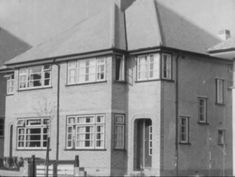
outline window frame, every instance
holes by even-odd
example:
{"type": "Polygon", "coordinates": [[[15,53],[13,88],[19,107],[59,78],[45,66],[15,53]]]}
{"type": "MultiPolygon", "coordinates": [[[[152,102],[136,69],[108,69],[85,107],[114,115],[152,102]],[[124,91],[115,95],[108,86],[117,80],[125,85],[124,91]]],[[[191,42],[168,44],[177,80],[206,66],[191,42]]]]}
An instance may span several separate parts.
{"type": "Polygon", "coordinates": [[[159,53],[151,53],[149,54],[144,54],[136,56],[136,81],[139,82],[145,81],[160,80],[161,75],[160,77],[161,68],[160,70],[161,60],[161,54],[159,53]],[[150,77],[151,65],[151,61],[150,63],[151,56],[152,56],[154,60],[153,65],[153,70],[152,77],[150,77]],[[144,69],[145,70],[141,72],[142,69],[141,68],[140,59],[144,59],[143,58],[146,60],[144,64],[144,69]],[[140,76],[142,72],[144,72],[145,73],[143,78],[140,76]],[[154,66],[156,67],[158,68],[154,68],[154,66]]]}
{"type": "MultiPolygon", "coordinates": [[[[50,137],[50,131],[51,121],[49,117],[33,117],[28,118],[17,118],[16,129],[16,149],[19,150],[46,150],[47,146],[47,143],[44,147],[44,142],[48,143],[47,142],[47,138],[44,139],[44,136],[49,137],[50,137]],[[33,140],[27,142],[27,137],[28,135],[29,137],[33,136],[30,132],[31,129],[40,129],[40,146],[36,147],[33,147],[27,146],[27,143],[33,142],[31,141],[33,140]],[[37,125],[32,125],[27,123],[28,121],[32,121],[33,120],[40,120],[41,123],[37,125]],[[21,135],[19,130],[23,130],[23,135],[22,133],[21,135]],[[20,137],[23,137],[23,141],[20,141],[20,137]],[[23,143],[23,146],[19,146],[19,143],[23,143]],[[45,119],[47,122],[47,124],[44,123],[45,119]],[[29,131],[29,134],[27,134],[28,131],[26,130],[30,130],[29,131]],[[46,128],[46,134],[44,131],[46,128]],[[18,122],[21,121],[21,124],[18,122]]],[[[36,143],[36,140],[35,141],[36,143]]]]}
{"type": "Polygon", "coordinates": [[[149,127],[149,144],[148,148],[149,146],[148,153],[149,151],[149,156],[152,156],[153,152],[152,153],[153,149],[153,127],[151,124],[149,127]]]}
{"type": "MultiPolygon", "coordinates": [[[[70,115],[66,116],[66,133],[65,146],[66,150],[101,150],[105,149],[105,137],[106,133],[105,128],[106,128],[105,124],[106,118],[105,114],[83,114],[81,115],[70,115]],[[88,147],[84,146],[80,147],[77,145],[78,132],[78,128],[83,128],[85,127],[92,127],[92,132],[90,132],[88,133],[93,135],[92,141],[91,139],[90,143],[91,141],[93,145],[88,147]],[[86,123],[80,123],[76,121],[80,118],[89,118],[89,117],[93,119],[93,122],[89,123],[85,122],[86,123]],[[97,135],[100,133],[95,129],[99,126],[103,126],[103,131],[99,134],[101,134],[101,137],[103,133],[103,139],[97,139],[97,135]],[[71,146],[68,146],[68,127],[72,127],[71,140],[71,146]],[[96,145],[97,141],[103,141],[103,146],[100,147],[96,145]],[[104,122],[99,122],[95,121],[99,116],[102,117],[103,121],[104,122]],[[68,121],[70,118],[74,118],[73,124],[69,124],[68,121]]],[[[87,132],[83,132],[83,134],[87,135],[87,132]]],[[[85,139],[81,141],[87,141],[85,136],[85,139]]]]}
{"type": "Polygon", "coordinates": [[[52,86],[52,65],[50,64],[46,64],[44,65],[39,65],[28,67],[20,68],[18,74],[18,89],[21,90],[38,89],[43,88],[47,88],[52,86]],[[37,68],[35,67],[40,67],[40,72],[37,73],[40,73],[40,79],[36,79],[32,78],[35,73],[34,71],[33,73],[33,68],[37,68]],[[41,85],[39,86],[30,86],[30,83],[34,83],[36,80],[40,81],[41,85]],[[47,73],[49,73],[49,78],[46,78],[45,75],[47,73]],[[47,79],[49,81],[48,85],[44,83],[47,79]],[[21,84],[25,85],[23,88],[21,85],[21,84]],[[47,70],[46,66],[50,67],[47,70]],[[21,79],[24,78],[26,79],[21,79]]]}
{"type": "Polygon", "coordinates": [[[190,144],[190,117],[188,116],[180,116],[179,119],[179,143],[182,144],[190,144]],[[185,119],[186,121],[185,138],[187,139],[183,140],[182,139],[182,119],[185,119]]]}
{"type": "Polygon", "coordinates": [[[221,146],[225,146],[226,144],[226,130],[224,129],[218,129],[218,145],[221,146]],[[222,134],[220,134],[221,131],[222,134]]]}
{"type": "Polygon", "coordinates": [[[123,56],[116,56],[115,59],[115,80],[119,82],[123,82],[126,81],[126,62],[124,54],[123,56]],[[120,60],[120,64],[118,69],[117,65],[117,61],[120,60]]]}
{"type": "Polygon", "coordinates": [[[198,97],[198,123],[201,124],[208,124],[208,98],[206,97],[198,97]],[[201,104],[200,106],[200,101],[203,101],[203,107],[201,104]],[[201,114],[204,118],[202,121],[201,118],[201,114]],[[202,112],[200,111],[203,110],[202,112]]]}
{"type": "Polygon", "coordinates": [[[163,53],[162,51],[161,56],[161,79],[166,80],[172,80],[173,76],[173,60],[172,56],[174,56],[170,53],[165,53],[167,52],[163,53]],[[169,61],[165,63],[164,63],[163,59],[164,61],[164,56],[167,56],[167,58],[169,61]],[[166,69],[166,76],[165,76],[164,72],[165,74],[165,67],[166,69]],[[170,64],[168,63],[170,60],[170,64]],[[167,65],[164,65],[165,64],[167,65]]]}
{"type": "Polygon", "coordinates": [[[67,69],[66,84],[69,85],[84,84],[88,83],[103,82],[107,80],[107,57],[93,57],[95,58],[80,59],[72,60],[67,62],[67,69]],[[70,71],[73,69],[74,71],[75,69],[74,79],[71,79],[70,71]],[[93,65],[94,63],[94,73],[91,74],[91,63],[94,62],[93,65]],[[73,63],[76,65],[70,70],[69,65],[72,63],[73,63]],[[89,79],[93,74],[94,80],[89,79]],[[99,78],[103,73],[103,78],[99,78]],[[98,72],[101,70],[103,70],[102,72],[98,72]],[[75,82],[70,82],[72,80],[75,82]],[[99,69],[103,67],[103,69],[99,69]],[[103,62],[99,62],[102,61],[103,59],[103,62]],[[80,79],[84,78],[83,79],[83,80],[80,79]]]}
{"type": "Polygon", "coordinates": [[[216,99],[216,104],[219,105],[224,105],[225,103],[225,80],[221,78],[216,78],[215,81],[215,86],[216,90],[215,88],[216,93],[215,91],[216,99]],[[219,82],[223,83],[222,84],[222,86],[221,86],[222,88],[220,88],[219,82]],[[218,98],[221,96],[223,98],[218,98]],[[218,89],[222,89],[221,91],[218,89]]]}
{"type": "Polygon", "coordinates": [[[5,118],[1,117],[0,120],[0,138],[3,138],[5,133],[4,130],[5,132],[5,118]],[[1,134],[1,132],[2,132],[2,133],[1,134]]]}
{"type": "Polygon", "coordinates": [[[15,76],[13,72],[12,74],[10,74],[6,75],[7,85],[7,95],[14,94],[15,87],[14,83],[15,85],[15,76]]]}
{"type": "Polygon", "coordinates": [[[114,116],[114,149],[117,150],[124,150],[125,148],[125,143],[126,139],[125,135],[126,131],[126,118],[125,114],[123,114],[115,113],[114,116]],[[117,127],[122,127],[123,132],[122,133],[121,142],[122,146],[117,146],[118,144],[118,136],[117,127]],[[122,122],[118,122],[117,119],[117,118],[121,116],[123,120],[122,122]]]}

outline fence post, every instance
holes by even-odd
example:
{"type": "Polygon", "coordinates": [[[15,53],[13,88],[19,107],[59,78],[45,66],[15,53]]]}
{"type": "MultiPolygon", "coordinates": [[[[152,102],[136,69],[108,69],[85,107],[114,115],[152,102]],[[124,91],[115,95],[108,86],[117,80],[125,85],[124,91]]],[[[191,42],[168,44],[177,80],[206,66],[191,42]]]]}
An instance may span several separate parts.
{"type": "Polygon", "coordinates": [[[80,175],[79,172],[79,164],[80,166],[79,161],[79,156],[77,155],[75,156],[74,169],[74,176],[77,177],[80,175]]]}
{"type": "Polygon", "coordinates": [[[29,159],[28,160],[28,176],[32,177],[36,177],[36,166],[35,159],[35,155],[31,155],[33,156],[29,159]]]}

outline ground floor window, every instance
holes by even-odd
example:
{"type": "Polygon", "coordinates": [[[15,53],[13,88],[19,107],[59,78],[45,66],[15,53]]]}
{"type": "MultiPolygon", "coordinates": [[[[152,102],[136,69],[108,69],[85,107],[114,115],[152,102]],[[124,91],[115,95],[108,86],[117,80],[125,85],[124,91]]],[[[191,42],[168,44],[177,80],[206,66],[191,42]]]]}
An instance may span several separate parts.
{"type": "Polygon", "coordinates": [[[125,147],[125,116],[122,114],[115,114],[115,139],[114,148],[117,149],[124,149],[125,147]]]}
{"type": "Polygon", "coordinates": [[[17,148],[20,149],[31,149],[46,148],[47,146],[47,139],[49,132],[49,119],[47,118],[21,118],[17,120],[17,148]]]}
{"type": "Polygon", "coordinates": [[[69,149],[100,149],[104,148],[104,139],[105,133],[104,128],[105,116],[103,115],[78,115],[76,116],[68,116],[67,119],[67,125],[66,148],[69,149]]]}

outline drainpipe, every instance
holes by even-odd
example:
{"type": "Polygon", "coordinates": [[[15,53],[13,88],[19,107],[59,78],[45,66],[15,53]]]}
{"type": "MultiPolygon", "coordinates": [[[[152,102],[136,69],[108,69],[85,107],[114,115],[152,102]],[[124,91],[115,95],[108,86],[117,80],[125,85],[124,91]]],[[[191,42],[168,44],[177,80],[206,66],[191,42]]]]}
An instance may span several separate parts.
{"type": "Polygon", "coordinates": [[[179,156],[178,147],[179,142],[178,141],[178,126],[179,110],[179,83],[178,85],[179,79],[179,58],[180,54],[179,53],[176,57],[176,68],[175,85],[175,104],[176,118],[175,135],[175,164],[176,176],[180,175],[178,173],[179,170],[178,167],[179,156]]]}
{"type": "Polygon", "coordinates": [[[59,125],[60,109],[60,65],[59,63],[55,63],[55,60],[54,62],[56,66],[57,64],[57,104],[56,108],[57,114],[57,123],[56,128],[57,132],[56,135],[56,156],[55,167],[54,167],[55,169],[54,174],[55,172],[54,176],[57,177],[57,171],[59,156],[59,127],[60,123],[59,125]]]}

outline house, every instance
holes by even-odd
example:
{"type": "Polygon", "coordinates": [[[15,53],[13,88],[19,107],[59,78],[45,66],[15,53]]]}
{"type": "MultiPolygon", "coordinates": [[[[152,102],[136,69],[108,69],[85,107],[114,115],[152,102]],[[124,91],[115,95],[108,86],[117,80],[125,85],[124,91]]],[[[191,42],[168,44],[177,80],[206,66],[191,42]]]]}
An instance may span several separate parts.
{"type": "Polygon", "coordinates": [[[99,13],[83,20],[74,26],[17,56],[5,63],[8,71],[7,78],[6,115],[5,126],[4,155],[8,155],[28,157],[32,155],[45,159],[46,155],[47,137],[51,137],[49,157],[56,162],[70,160],[79,155],[81,165],[89,175],[103,176],[138,175],[143,174],[152,176],[191,175],[198,173],[211,176],[227,176],[232,174],[232,89],[232,61],[208,55],[207,49],[221,41],[216,37],[186,19],[165,6],[161,1],[132,0],[122,1],[111,3],[99,13]]]}

